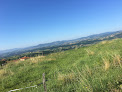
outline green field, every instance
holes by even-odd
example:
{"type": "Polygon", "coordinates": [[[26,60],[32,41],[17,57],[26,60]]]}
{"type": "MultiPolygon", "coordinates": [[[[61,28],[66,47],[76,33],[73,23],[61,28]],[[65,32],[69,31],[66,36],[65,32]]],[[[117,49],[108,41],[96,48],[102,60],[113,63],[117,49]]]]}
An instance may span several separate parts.
{"type": "MultiPolygon", "coordinates": [[[[46,80],[47,92],[121,92],[122,88],[122,39],[113,39],[115,40],[108,41],[104,41],[100,42],[100,43],[85,47],[78,48],[71,50],[64,51],[56,53],[53,53],[46,56],[40,56],[28,59],[28,60],[9,63],[1,68],[0,71],[0,92],[8,92],[9,90],[28,87],[42,83],[42,75],[44,72],[46,76],[46,80]]],[[[38,86],[36,87],[38,88],[33,88],[23,89],[17,92],[44,92],[44,89],[42,84],[38,86]]]]}

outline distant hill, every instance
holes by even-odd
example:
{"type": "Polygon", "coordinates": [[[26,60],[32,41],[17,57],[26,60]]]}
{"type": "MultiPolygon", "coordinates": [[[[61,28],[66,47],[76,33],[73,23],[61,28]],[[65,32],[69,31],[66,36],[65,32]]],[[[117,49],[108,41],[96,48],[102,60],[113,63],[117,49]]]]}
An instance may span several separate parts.
{"type": "Polygon", "coordinates": [[[23,48],[18,48],[12,49],[1,51],[0,52],[0,58],[4,58],[12,56],[17,55],[28,52],[34,52],[38,50],[42,50],[49,49],[53,47],[63,46],[72,44],[79,45],[83,44],[84,45],[90,44],[96,42],[98,42],[104,40],[109,40],[117,38],[122,38],[122,30],[118,31],[110,32],[100,33],[102,34],[96,34],[85,37],[82,37],[77,39],[69,40],[57,41],[50,43],[40,44],[36,46],[34,46],[23,48]],[[90,39],[90,43],[89,41],[90,39]]]}
{"type": "Polygon", "coordinates": [[[6,53],[18,50],[20,50],[20,48],[14,48],[14,49],[2,50],[1,49],[0,54],[6,53]]]}

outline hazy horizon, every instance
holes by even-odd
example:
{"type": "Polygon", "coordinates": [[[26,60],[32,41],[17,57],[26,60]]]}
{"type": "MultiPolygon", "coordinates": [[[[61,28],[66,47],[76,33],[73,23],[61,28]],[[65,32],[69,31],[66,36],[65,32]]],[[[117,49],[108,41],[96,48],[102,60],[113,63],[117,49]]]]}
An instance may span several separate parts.
{"type": "MultiPolygon", "coordinates": [[[[60,40],[51,41],[51,42],[39,43],[37,44],[24,47],[18,47],[7,49],[5,49],[1,50],[0,48],[0,51],[8,50],[13,49],[19,49],[28,47],[35,46],[41,44],[51,43],[54,42],[59,41],[72,40],[80,38],[83,38],[81,37],[75,37],[77,38],[73,38],[60,40]]],[[[85,36],[82,37],[84,37],[91,36],[89,35],[85,36]]],[[[110,31],[108,32],[112,32],[114,31],[110,31]]],[[[90,35],[94,35],[96,34],[92,34],[90,35]]],[[[98,34],[100,34],[99,32],[98,34]]]]}
{"type": "Polygon", "coordinates": [[[23,48],[40,44],[48,43],[56,41],[69,40],[70,40],[91,35],[96,34],[115,31],[122,30],[122,11],[121,13],[122,7],[122,1],[120,0],[100,0],[102,1],[94,0],[43,0],[34,0],[36,1],[30,0],[1,0],[0,3],[0,51],[5,50],[17,48],[23,48]]]}
{"type": "MultiPolygon", "coordinates": [[[[32,46],[36,46],[40,44],[44,44],[49,43],[60,41],[61,41],[74,40],[79,38],[83,38],[81,37],[77,37],[77,38],[68,39],[60,40],[52,41],[52,42],[40,43],[37,44],[24,47],[17,47],[8,49],[0,50],[1,51],[9,50],[16,49],[20,49],[27,48],[32,46]]],[[[102,34],[100,33],[96,33],[98,34],[93,34],[85,36],[82,37],[86,37],[93,35],[102,34]]],[[[115,31],[108,31],[111,32],[117,32],[115,31]]],[[[118,31],[122,31],[122,30],[116,30],[118,31]]],[[[104,33],[106,33],[105,31],[104,33]]]]}

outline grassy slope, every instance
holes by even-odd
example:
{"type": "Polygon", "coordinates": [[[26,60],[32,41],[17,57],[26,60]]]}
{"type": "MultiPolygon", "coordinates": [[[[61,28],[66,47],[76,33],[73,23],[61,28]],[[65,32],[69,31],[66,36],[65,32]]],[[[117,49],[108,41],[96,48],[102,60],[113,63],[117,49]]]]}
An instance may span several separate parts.
{"type": "MultiPolygon", "coordinates": [[[[46,79],[48,80],[46,83],[48,92],[104,92],[111,91],[115,92],[116,91],[120,92],[119,91],[122,85],[122,56],[122,39],[114,39],[116,40],[108,41],[104,41],[98,44],[93,45],[88,47],[85,47],[68,51],[51,54],[45,57],[37,57],[29,59],[25,61],[21,61],[10,63],[3,67],[4,68],[0,70],[0,92],[5,92],[14,89],[23,87],[32,86],[42,82],[42,75],[44,71],[46,74],[46,79]]],[[[41,85],[36,88],[24,89],[20,91],[22,92],[43,92],[43,86],[41,85]]]]}

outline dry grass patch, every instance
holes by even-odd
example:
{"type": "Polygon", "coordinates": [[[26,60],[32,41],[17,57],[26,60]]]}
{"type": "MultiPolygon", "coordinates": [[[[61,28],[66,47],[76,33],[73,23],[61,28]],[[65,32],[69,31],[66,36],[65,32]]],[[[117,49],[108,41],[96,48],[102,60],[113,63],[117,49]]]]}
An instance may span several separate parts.
{"type": "Polygon", "coordinates": [[[111,89],[110,92],[122,92],[120,89],[118,89],[114,88],[116,89],[111,89]]]}
{"type": "Polygon", "coordinates": [[[17,61],[13,63],[17,65],[19,64],[23,61],[17,61]]]}
{"type": "Polygon", "coordinates": [[[101,44],[106,44],[108,42],[106,41],[102,41],[101,44]]]}
{"type": "Polygon", "coordinates": [[[108,40],[100,42],[102,44],[112,43],[114,40],[109,41],[108,40]]]}
{"type": "Polygon", "coordinates": [[[45,58],[45,56],[36,56],[38,57],[33,57],[29,59],[31,63],[37,63],[44,60],[45,58]]]}
{"type": "Polygon", "coordinates": [[[119,65],[121,66],[122,60],[121,56],[116,54],[113,56],[113,62],[114,66],[119,65]]]}
{"type": "Polygon", "coordinates": [[[64,82],[64,83],[68,82],[72,82],[75,78],[75,77],[74,73],[64,74],[60,74],[59,72],[58,76],[58,80],[64,82]]]}
{"type": "Polygon", "coordinates": [[[57,60],[54,58],[46,58],[48,59],[44,59],[47,61],[57,60]]]}
{"type": "Polygon", "coordinates": [[[85,65],[85,72],[89,75],[91,76],[92,74],[92,72],[88,65],[85,65]]]}
{"type": "Polygon", "coordinates": [[[86,49],[87,54],[90,55],[94,55],[94,52],[88,49],[86,49]]]}
{"type": "Polygon", "coordinates": [[[109,69],[110,65],[110,64],[109,60],[105,59],[103,59],[104,65],[104,69],[105,71],[109,69]]]}
{"type": "Polygon", "coordinates": [[[48,61],[57,60],[54,58],[49,58],[45,56],[37,56],[39,57],[34,57],[29,59],[31,63],[36,63],[44,61],[48,61]]]}
{"type": "Polygon", "coordinates": [[[13,75],[14,74],[11,70],[1,69],[0,72],[0,77],[5,77],[9,75],[13,75]]]}

